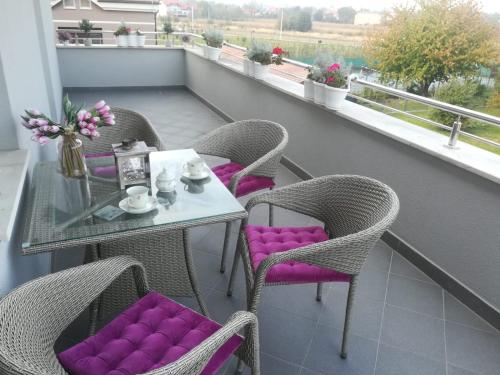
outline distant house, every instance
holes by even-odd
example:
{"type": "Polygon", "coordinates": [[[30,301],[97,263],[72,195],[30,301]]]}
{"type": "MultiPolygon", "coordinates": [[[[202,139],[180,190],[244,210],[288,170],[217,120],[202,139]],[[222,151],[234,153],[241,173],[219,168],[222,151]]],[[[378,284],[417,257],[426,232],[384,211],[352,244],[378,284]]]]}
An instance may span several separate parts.
{"type": "Polygon", "coordinates": [[[114,43],[114,38],[113,33],[119,26],[121,22],[125,22],[129,26],[134,29],[139,29],[142,31],[155,31],[156,18],[159,8],[159,0],[49,0],[51,4],[54,25],[56,30],[65,30],[70,32],[73,36],[82,37],[82,33],[79,32],[78,25],[79,21],[85,18],[90,20],[94,25],[94,29],[91,35],[94,44],[110,44],[114,43]]]}
{"type": "Polygon", "coordinates": [[[190,4],[177,0],[161,0],[159,6],[159,15],[162,16],[186,17],[191,17],[191,12],[193,11],[194,5],[190,4]]]}
{"type": "Polygon", "coordinates": [[[354,24],[357,25],[376,25],[381,24],[383,18],[383,14],[382,13],[374,12],[359,12],[355,14],[354,24]]]}

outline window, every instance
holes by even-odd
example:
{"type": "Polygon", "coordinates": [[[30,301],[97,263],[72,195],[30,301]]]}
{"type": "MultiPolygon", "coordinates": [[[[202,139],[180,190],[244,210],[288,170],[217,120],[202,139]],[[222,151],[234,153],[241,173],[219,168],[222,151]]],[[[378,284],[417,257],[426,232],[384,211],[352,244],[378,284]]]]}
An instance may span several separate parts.
{"type": "Polygon", "coordinates": [[[91,0],[80,0],[80,9],[91,9],[91,0]]]}
{"type": "Polygon", "coordinates": [[[76,9],[76,0],[63,0],[63,7],[66,8],[72,9],[76,9]]]}

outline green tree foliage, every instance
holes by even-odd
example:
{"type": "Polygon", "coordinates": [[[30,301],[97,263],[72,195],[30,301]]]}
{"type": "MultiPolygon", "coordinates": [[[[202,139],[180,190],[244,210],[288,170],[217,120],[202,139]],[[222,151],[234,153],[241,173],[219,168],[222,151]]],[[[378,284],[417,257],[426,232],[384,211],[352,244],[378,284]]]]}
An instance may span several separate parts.
{"type": "Polygon", "coordinates": [[[337,10],[338,17],[338,21],[339,23],[348,24],[353,24],[355,19],[356,11],[351,7],[342,7],[337,10]]]}
{"type": "Polygon", "coordinates": [[[285,10],[283,22],[283,30],[289,30],[305,32],[310,31],[312,27],[311,12],[309,9],[301,9],[300,7],[288,8],[290,9],[285,10]]]}
{"type": "Polygon", "coordinates": [[[319,9],[314,12],[313,17],[314,21],[318,21],[319,22],[323,21],[324,17],[324,11],[323,9],[319,9]]]}
{"type": "MultiPolygon", "coordinates": [[[[436,90],[435,97],[437,100],[467,108],[473,104],[477,95],[481,92],[481,86],[476,82],[471,80],[461,81],[457,79],[454,79],[442,85],[436,90]]],[[[436,121],[449,126],[452,126],[457,117],[457,115],[444,111],[433,109],[431,113],[431,118],[436,121]]],[[[469,119],[463,118],[461,121],[464,128],[469,125],[469,119]]]]}
{"type": "Polygon", "coordinates": [[[383,79],[400,81],[408,85],[415,84],[420,95],[428,96],[430,85],[434,82],[444,82],[453,77],[469,78],[477,72],[479,65],[488,65],[495,52],[497,41],[492,24],[487,23],[475,0],[418,0],[416,7],[395,8],[393,16],[384,32],[373,33],[365,43],[365,51],[375,68],[381,72],[383,79]]]}

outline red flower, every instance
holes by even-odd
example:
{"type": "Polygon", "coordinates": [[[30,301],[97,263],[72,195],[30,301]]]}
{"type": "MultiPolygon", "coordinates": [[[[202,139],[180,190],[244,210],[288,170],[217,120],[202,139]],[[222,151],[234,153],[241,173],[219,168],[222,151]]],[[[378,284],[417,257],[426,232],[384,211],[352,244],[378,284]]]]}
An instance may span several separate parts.
{"type": "Polygon", "coordinates": [[[284,51],[283,50],[283,49],[279,47],[275,47],[272,52],[273,54],[278,55],[282,55],[284,51]]]}
{"type": "Polygon", "coordinates": [[[327,70],[328,72],[332,72],[336,71],[340,69],[340,65],[337,63],[332,64],[330,67],[329,66],[327,70]]]}
{"type": "Polygon", "coordinates": [[[326,83],[330,83],[334,81],[335,80],[333,76],[329,76],[326,81],[326,83]]]}

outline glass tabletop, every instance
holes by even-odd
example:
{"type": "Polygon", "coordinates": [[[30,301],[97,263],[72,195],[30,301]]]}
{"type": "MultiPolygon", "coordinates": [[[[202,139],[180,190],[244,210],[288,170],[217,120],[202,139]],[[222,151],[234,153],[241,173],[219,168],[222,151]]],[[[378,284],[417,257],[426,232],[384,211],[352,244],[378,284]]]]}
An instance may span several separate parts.
{"type": "MultiPolygon", "coordinates": [[[[193,149],[154,152],[150,153],[151,184],[149,201],[151,210],[140,214],[129,206],[125,190],[120,190],[117,180],[114,156],[103,156],[86,159],[89,174],[86,178],[78,179],[65,178],[58,170],[58,162],[42,162],[35,166],[29,200],[27,207],[25,228],[22,246],[24,250],[37,247],[51,250],[51,243],[56,248],[64,247],[65,241],[70,245],[92,243],[95,239],[103,240],[103,236],[143,229],[182,229],[211,222],[230,220],[247,216],[244,208],[207,166],[205,170],[207,177],[199,180],[190,179],[185,168],[187,162],[199,156],[193,149]],[[160,173],[164,183],[166,176],[170,183],[169,190],[175,185],[175,191],[159,191],[156,181],[160,173]]],[[[165,190],[165,185],[158,184],[165,190]]]]}

